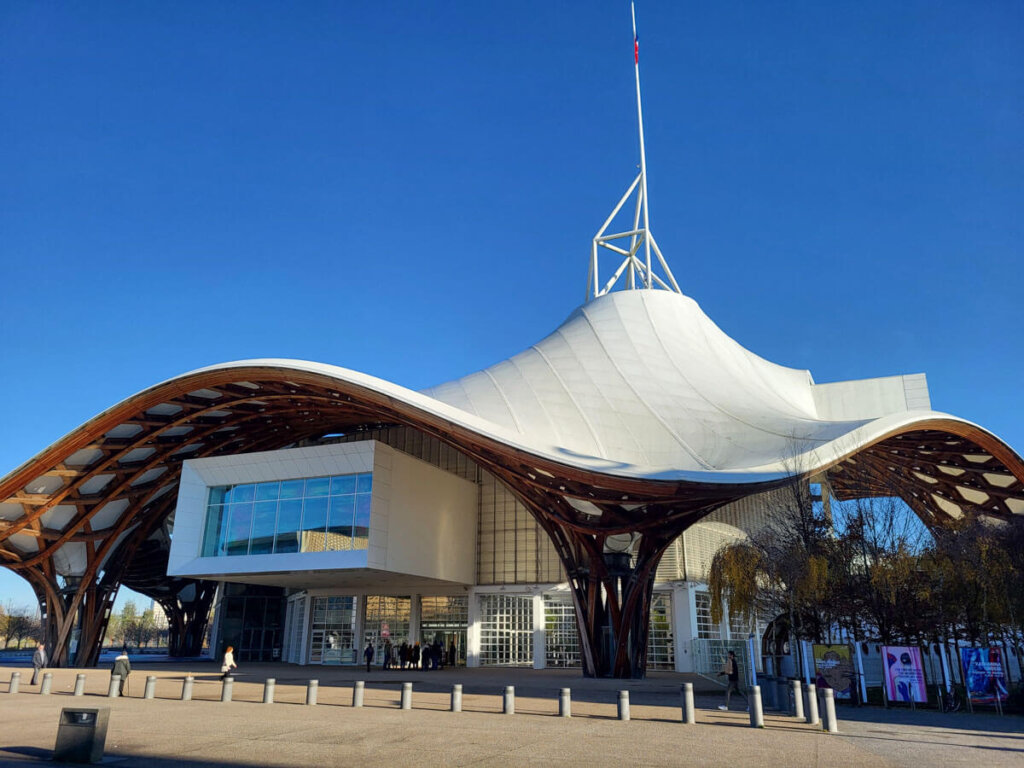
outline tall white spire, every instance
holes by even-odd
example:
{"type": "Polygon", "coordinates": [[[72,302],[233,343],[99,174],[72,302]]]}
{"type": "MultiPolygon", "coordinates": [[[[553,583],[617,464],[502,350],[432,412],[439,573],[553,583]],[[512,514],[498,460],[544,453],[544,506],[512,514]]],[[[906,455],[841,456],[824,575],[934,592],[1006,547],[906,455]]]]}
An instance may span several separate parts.
{"type": "Polygon", "coordinates": [[[623,277],[626,289],[647,288],[661,288],[682,293],[657,244],[650,227],[648,205],[645,147],[639,69],[639,50],[635,16],[635,5],[631,3],[634,38],[634,60],[640,159],[640,171],[593,239],[588,273],[586,297],[588,301],[612,291],[623,277]],[[608,234],[608,228],[626,203],[635,193],[636,197],[632,225],[629,229],[608,234]],[[618,267],[602,285],[600,274],[598,255],[602,248],[618,254],[623,257],[618,267]],[[652,263],[652,250],[663,274],[655,274],[652,263]],[[639,251],[642,245],[643,249],[642,258],[639,251]]]}

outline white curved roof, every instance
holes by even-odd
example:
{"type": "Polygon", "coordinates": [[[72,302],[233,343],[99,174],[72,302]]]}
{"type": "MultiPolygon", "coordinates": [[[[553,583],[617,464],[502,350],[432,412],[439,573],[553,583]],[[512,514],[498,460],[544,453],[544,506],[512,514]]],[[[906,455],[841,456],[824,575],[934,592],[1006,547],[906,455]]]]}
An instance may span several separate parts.
{"type": "Polygon", "coordinates": [[[731,481],[752,482],[752,475],[785,473],[827,464],[869,440],[915,420],[953,417],[929,411],[903,412],[875,419],[837,421],[818,418],[810,372],[776,365],[742,347],[719,329],[691,298],[668,291],[634,290],[609,293],[575,310],[557,330],[522,353],[479,372],[424,390],[423,394],[485,420],[546,453],[555,452],[561,461],[597,469],[594,463],[614,462],[618,468],[602,467],[603,471],[624,475],[702,480],[708,482],[730,481],[718,474],[740,475],[731,481]]]}

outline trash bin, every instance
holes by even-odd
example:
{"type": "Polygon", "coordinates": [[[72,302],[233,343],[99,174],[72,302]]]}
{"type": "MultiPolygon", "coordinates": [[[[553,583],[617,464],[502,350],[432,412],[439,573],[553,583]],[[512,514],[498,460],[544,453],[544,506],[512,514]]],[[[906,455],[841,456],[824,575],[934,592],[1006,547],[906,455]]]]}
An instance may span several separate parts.
{"type": "Polygon", "coordinates": [[[53,759],[59,761],[82,763],[97,763],[102,761],[110,711],[109,707],[87,708],[69,708],[61,709],[57,736],[53,759]]]}

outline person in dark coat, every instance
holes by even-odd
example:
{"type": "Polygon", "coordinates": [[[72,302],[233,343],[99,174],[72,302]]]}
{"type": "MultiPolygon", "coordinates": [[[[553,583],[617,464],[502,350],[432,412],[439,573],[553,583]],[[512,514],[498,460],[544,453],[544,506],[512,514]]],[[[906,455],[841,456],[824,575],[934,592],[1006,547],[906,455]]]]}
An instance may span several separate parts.
{"type": "Polygon", "coordinates": [[[411,650],[410,660],[412,669],[418,668],[420,664],[421,654],[421,650],[419,642],[417,641],[411,650]]]}
{"type": "Polygon", "coordinates": [[[457,658],[457,649],[454,641],[451,641],[448,651],[448,666],[455,667],[457,658]]]}
{"type": "Polygon", "coordinates": [[[444,653],[442,644],[440,640],[436,640],[432,646],[431,660],[433,669],[439,669],[444,667],[444,653]]]}
{"type": "Polygon", "coordinates": [[[366,664],[366,671],[370,672],[375,652],[373,647],[370,641],[367,641],[366,647],[363,653],[366,664]]]}
{"type": "Polygon", "coordinates": [[[384,656],[382,666],[383,670],[389,670],[392,665],[392,661],[393,647],[390,639],[385,641],[384,650],[384,656]]]}
{"type": "Polygon", "coordinates": [[[32,659],[33,669],[33,673],[30,684],[32,686],[36,685],[38,675],[42,669],[46,668],[48,660],[45,647],[42,643],[38,643],[32,659]]]}
{"type": "Polygon", "coordinates": [[[409,658],[409,647],[407,642],[403,641],[399,649],[399,654],[400,668],[404,670],[407,666],[409,658]]]}
{"type": "Polygon", "coordinates": [[[129,658],[127,654],[127,649],[122,649],[121,653],[116,657],[112,671],[112,676],[116,675],[120,676],[120,682],[119,695],[124,696],[128,678],[131,672],[131,666],[129,658]]]}

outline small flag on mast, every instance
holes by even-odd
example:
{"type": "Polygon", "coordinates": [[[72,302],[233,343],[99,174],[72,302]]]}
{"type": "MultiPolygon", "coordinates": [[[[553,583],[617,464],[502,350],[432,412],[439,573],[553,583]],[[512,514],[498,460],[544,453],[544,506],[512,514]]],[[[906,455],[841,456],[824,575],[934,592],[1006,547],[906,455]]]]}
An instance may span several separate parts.
{"type": "Polygon", "coordinates": [[[635,16],[635,4],[631,1],[631,9],[632,25],[634,33],[634,53],[635,65],[638,66],[639,58],[639,52],[638,37],[635,16]]]}

